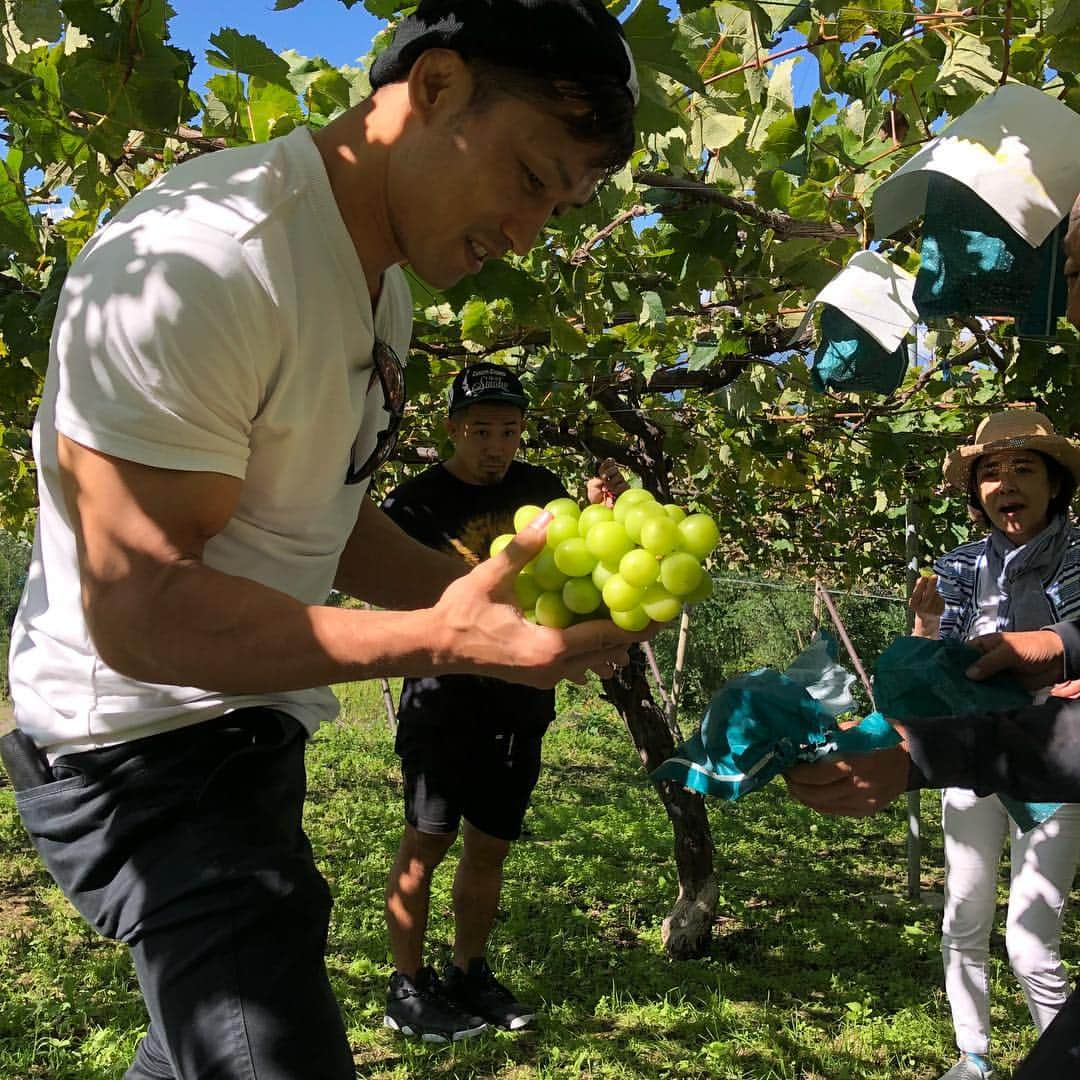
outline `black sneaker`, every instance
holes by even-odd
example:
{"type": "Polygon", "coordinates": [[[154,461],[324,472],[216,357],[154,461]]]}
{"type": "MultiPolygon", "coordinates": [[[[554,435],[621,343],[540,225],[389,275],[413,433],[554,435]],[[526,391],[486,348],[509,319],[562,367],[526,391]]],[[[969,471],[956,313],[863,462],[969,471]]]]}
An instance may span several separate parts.
{"type": "Polygon", "coordinates": [[[451,964],[445,969],[443,987],[447,998],[458,1007],[481,1017],[490,1024],[513,1031],[526,1027],[535,1018],[535,1011],[519,1002],[512,991],[497,980],[483,957],[471,959],[467,973],[451,964]]]}
{"type": "Polygon", "coordinates": [[[396,972],[389,978],[384,1025],[407,1036],[420,1037],[424,1042],[443,1043],[461,1040],[479,1034],[488,1026],[485,1020],[464,1011],[447,999],[437,975],[431,967],[424,967],[418,973],[415,982],[402,973],[396,972]]]}

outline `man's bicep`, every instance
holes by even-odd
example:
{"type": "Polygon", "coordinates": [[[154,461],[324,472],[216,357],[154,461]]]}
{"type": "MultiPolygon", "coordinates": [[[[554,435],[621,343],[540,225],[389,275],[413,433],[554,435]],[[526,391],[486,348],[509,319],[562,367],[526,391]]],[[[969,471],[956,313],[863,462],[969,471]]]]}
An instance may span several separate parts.
{"type": "Polygon", "coordinates": [[[200,560],[205,543],[225,526],[235,508],[242,482],[224,474],[161,469],[114,457],[59,435],[57,444],[58,462],[66,506],[78,541],[84,598],[90,599],[98,587],[121,584],[135,584],[163,567],[186,560],[200,560]]]}

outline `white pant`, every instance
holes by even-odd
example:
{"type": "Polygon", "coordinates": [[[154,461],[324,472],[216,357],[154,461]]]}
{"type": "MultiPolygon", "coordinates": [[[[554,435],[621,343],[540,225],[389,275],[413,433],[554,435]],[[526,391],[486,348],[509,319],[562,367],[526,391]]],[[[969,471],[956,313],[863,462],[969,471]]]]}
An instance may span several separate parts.
{"type": "Polygon", "coordinates": [[[1032,1018],[1040,1034],[1056,1015],[1069,993],[1059,953],[1061,923],[1080,853],[1080,804],[1067,804],[1027,834],[1020,831],[996,796],[978,797],[968,789],[948,788],[942,794],[946,876],[942,944],[946,988],[959,1050],[985,1056],[989,1042],[988,950],[996,897],[997,869],[1005,836],[1011,838],[1011,878],[1005,944],[1010,963],[1023,988],[1032,1018]]]}

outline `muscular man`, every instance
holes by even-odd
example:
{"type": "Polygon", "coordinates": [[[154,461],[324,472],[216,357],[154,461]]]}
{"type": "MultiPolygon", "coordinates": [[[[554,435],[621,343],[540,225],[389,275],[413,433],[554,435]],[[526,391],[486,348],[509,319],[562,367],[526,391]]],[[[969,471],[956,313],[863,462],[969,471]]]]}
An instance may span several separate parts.
{"type": "Polygon", "coordinates": [[[23,821],[52,874],[91,925],[130,946],[151,1022],[128,1078],[252,1077],[331,1080],[354,1076],[352,1056],[323,962],[330,899],[301,826],[306,738],[338,709],[327,683],[405,673],[424,678],[469,673],[545,687],[623,661],[633,636],[599,621],[562,632],[532,625],[512,605],[512,578],[544,542],[545,519],[474,571],[410,538],[365,497],[371,472],[391,453],[405,403],[401,363],[411,340],[411,299],[401,264],[443,289],[509,251],[526,253],[551,214],[585,202],[632,150],[637,81],[621,28],[599,0],[423,0],[371,68],[372,96],[314,134],[303,127],[268,144],[222,151],[179,166],[132,200],[83,249],[64,285],[33,445],[39,470],[40,516],[28,583],[12,636],[10,675],[26,776],[42,775],[16,797],[23,821]],[[392,611],[356,611],[325,606],[332,585],[392,611]]]}

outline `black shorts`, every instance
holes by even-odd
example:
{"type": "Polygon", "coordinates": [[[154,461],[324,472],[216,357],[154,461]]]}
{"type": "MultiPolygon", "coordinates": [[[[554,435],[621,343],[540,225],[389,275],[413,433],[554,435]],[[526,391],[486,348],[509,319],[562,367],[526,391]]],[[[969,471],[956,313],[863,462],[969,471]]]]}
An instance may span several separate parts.
{"type": "Polygon", "coordinates": [[[470,725],[464,729],[449,718],[437,725],[404,723],[399,728],[395,748],[401,757],[406,821],[420,832],[434,834],[456,833],[462,816],[476,829],[496,838],[511,841],[519,839],[524,816],[540,773],[542,733],[526,734],[487,730],[470,725]]]}

